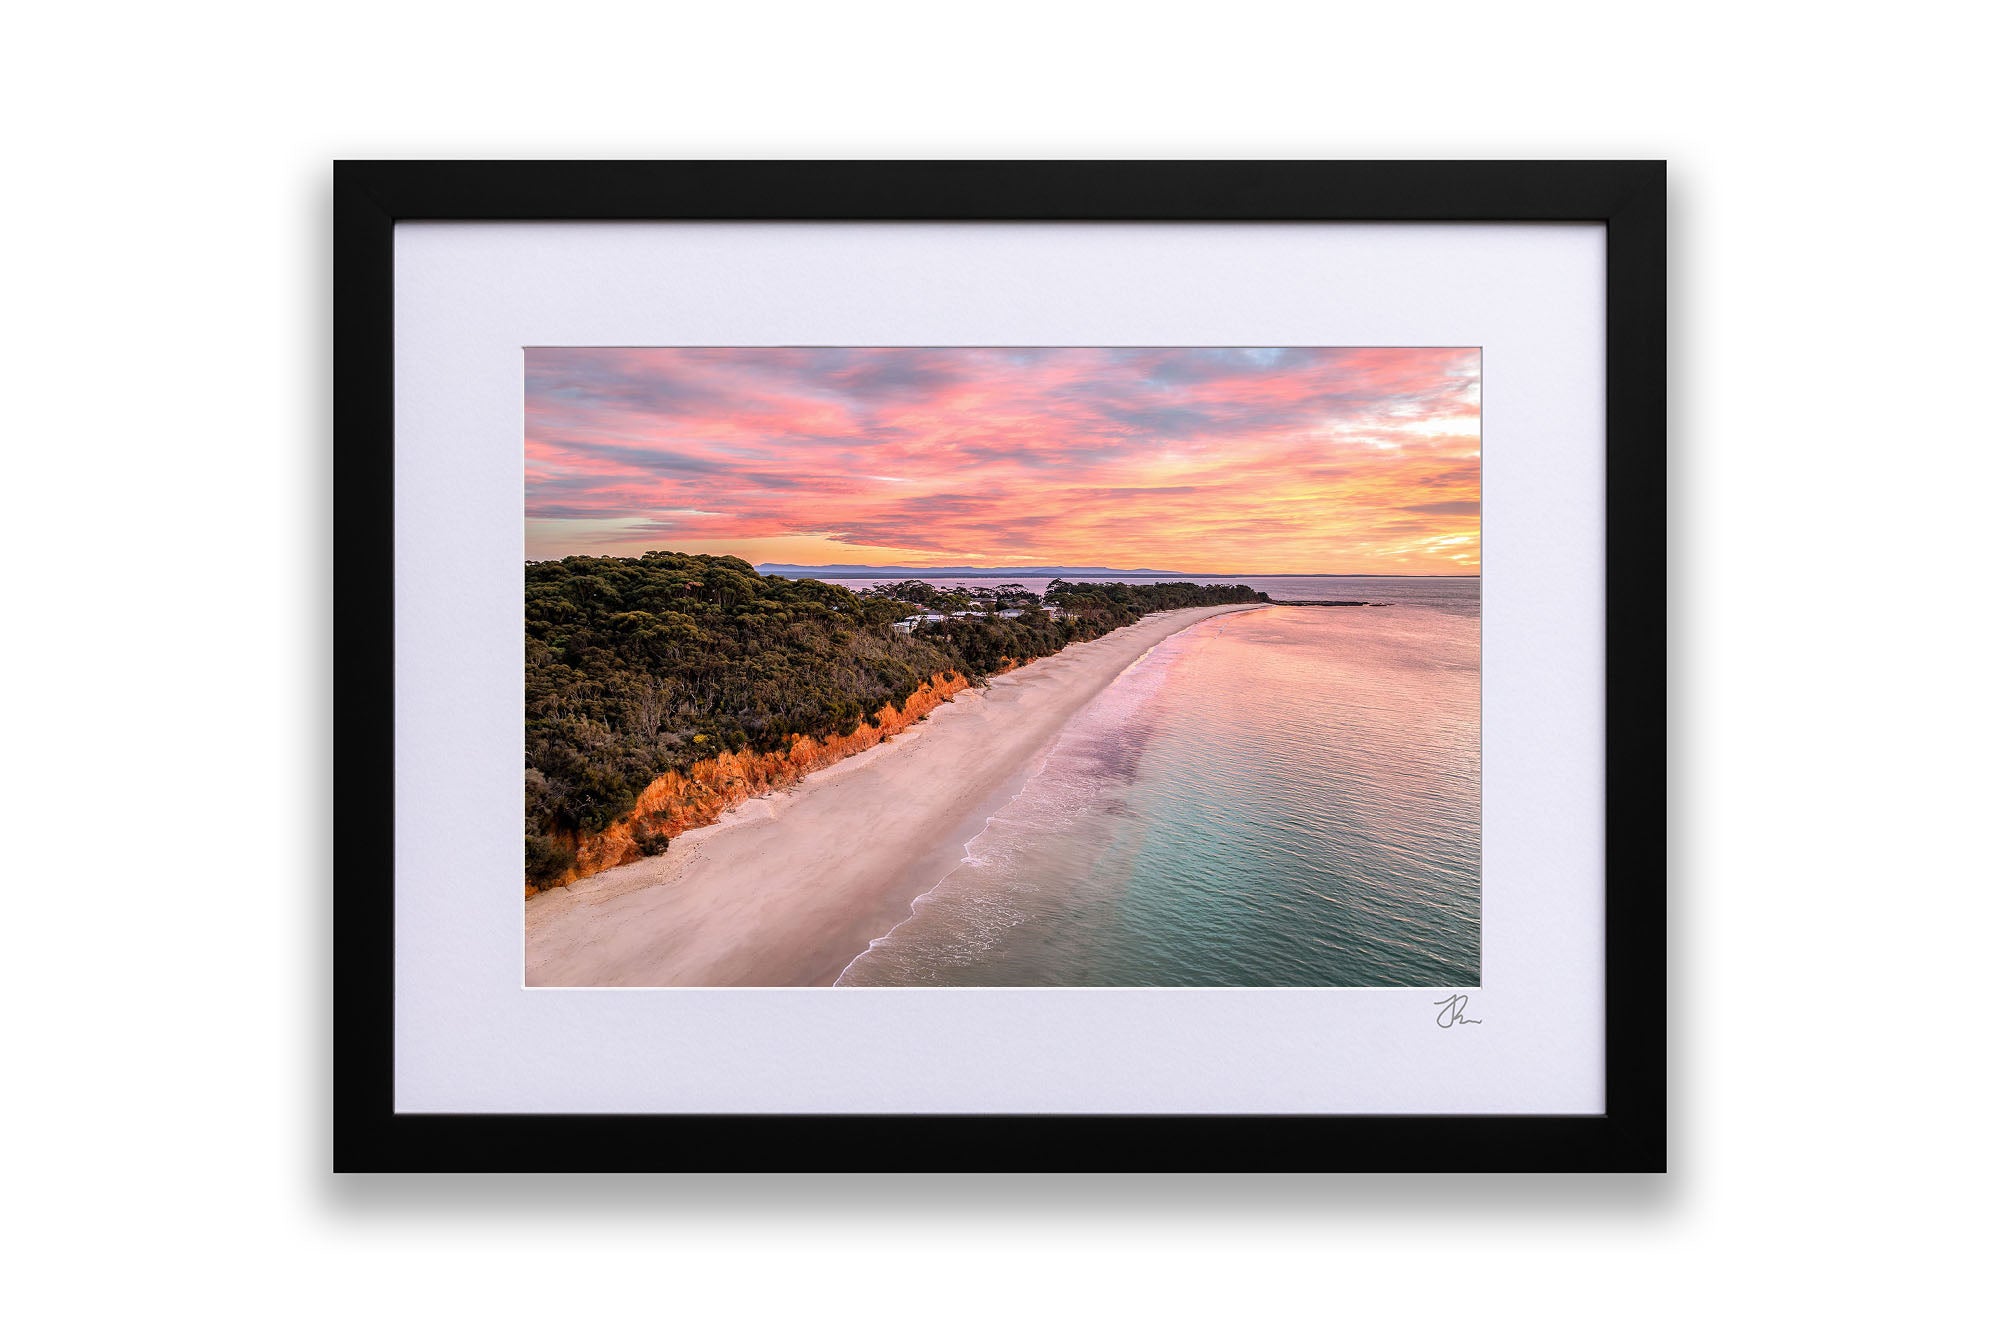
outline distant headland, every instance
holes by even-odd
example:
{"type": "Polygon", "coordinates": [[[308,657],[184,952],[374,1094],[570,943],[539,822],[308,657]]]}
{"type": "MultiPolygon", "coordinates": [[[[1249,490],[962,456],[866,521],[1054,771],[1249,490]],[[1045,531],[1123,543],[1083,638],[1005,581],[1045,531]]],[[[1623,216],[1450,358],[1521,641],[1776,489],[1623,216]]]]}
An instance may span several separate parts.
{"type": "Polygon", "coordinates": [[[893,579],[947,577],[1011,577],[1103,579],[1125,577],[1196,577],[1179,571],[1145,568],[1127,569],[1060,565],[984,567],[962,565],[930,567],[892,565],[880,566],[859,564],[804,565],[761,563],[754,567],[762,575],[794,578],[867,578],[880,577],[893,579]]]}
{"type": "Polygon", "coordinates": [[[1052,578],[1106,580],[1135,578],[1206,579],[1229,577],[1371,577],[1375,578],[1478,577],[1476,573],[1447,575],[1286,573],[1282,574],[1203,573],[1147,568],[1122,568],[1056,565],[983,567],[962,565],[932,567],[853,564],[807,565],[760,563],[753,566],[760,575],[797,579],[851,579],[880,578],[886,580],[952,578],[1052,578]]]}

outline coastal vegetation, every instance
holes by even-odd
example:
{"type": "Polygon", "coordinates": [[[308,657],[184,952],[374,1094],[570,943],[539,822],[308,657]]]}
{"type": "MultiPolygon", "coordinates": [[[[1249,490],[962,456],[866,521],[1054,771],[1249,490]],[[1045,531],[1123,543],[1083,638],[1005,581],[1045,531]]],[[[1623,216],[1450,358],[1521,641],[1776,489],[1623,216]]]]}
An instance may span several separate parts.
{"type": "Polygon", "coordinates": [[[526,881],[533,890],[664,850],[672,835],[714,819],[727,806],[885,739],[983,678],[1168,609],[1269,600],[1246,586],[1052,582],[1040,596],[1017,584],[981,590],[908,581],[859,593],[814,580],[764,576],[734,557],[652,552],[640,557],[572,557],[526,566],[526,881]]]}

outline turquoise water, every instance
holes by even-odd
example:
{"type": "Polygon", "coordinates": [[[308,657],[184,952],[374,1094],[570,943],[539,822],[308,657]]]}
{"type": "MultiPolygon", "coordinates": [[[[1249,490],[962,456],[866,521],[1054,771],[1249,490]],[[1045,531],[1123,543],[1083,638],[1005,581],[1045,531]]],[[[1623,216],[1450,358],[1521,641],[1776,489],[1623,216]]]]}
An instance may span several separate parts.
{"type": "Polygon", "coordinates": [[[1156,646],[1072,720],[1017,796],[992,817],[955,871],[914,904],[911,916],[848,966],[842,985],[1474,986],[1480,978],[1479,580],[1472,579],[1267,579],[1274,597],[1385,599],[1386,607],[1264,607],[1212,618],[1156,646]]]}

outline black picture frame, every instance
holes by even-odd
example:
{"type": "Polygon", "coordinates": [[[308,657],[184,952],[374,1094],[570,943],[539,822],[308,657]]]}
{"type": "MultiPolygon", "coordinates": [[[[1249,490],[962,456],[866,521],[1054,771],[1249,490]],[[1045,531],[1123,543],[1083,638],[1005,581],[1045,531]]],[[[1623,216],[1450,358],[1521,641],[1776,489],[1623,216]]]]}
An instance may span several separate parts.
{"type": "Polygon", "coordinates": [[[359,161],[334,164],[336,632],[334,1167],[336,1171],[884,1170],[1027,1170],[1074,1163],[1095,1170],[1248,1171],[1664,1171],[1666,1167],[1666,166],[1659,161],[1047,162],[645,162],[359,161]],[[1606,226],[1605,1112],[1598,1115],[673,1115],[396,1114],[393,1107],[394,865],[393,234],[398,222],[422,220],[1593,222],[1606,226]],[[662,1119],[695,1133],[660,1133],[662,1119]]]}

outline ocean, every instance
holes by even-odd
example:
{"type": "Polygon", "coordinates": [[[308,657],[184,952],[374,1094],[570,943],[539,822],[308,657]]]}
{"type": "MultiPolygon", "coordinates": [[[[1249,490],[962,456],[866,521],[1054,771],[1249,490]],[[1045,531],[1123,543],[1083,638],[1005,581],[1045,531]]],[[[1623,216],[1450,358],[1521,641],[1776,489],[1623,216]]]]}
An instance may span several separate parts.
{"type": "MultiPolygon", "coordinates": [[[[1467,987],[1480,983],[1479,579],[1205,576],[1198,581],[1244,582],[1279,599],[1388,601],[1376,607],[1261,607],[1208,619],[1154,647],[1072,719],[1018,795],[989,819],[957,868],[915,903],[911,915],[847,966],[840,985],[1297,986],[1467,987]]],[[[1046,580],[962,580],[947,583],[1020,582],[1034,591],[1046,580]]]]}

